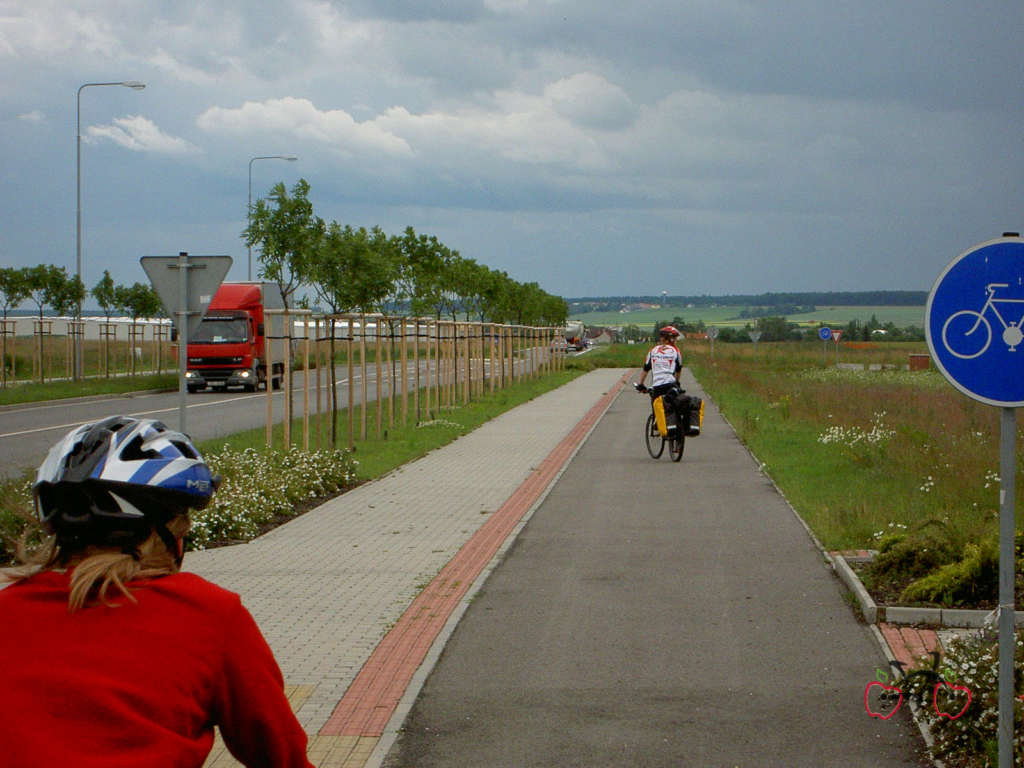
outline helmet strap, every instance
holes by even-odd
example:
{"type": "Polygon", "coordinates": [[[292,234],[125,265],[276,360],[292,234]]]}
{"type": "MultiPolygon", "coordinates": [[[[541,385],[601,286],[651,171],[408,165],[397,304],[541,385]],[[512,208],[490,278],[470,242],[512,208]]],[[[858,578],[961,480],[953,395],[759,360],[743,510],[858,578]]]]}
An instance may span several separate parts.
{"type": "Polygon", "coordinates": [[[167,549],[174,559],[176,566],[180,569],[183,562],[184,551],[183,540],[176,538],[169,530],[163,521],[158,521],[154,527],[167,549]]]}

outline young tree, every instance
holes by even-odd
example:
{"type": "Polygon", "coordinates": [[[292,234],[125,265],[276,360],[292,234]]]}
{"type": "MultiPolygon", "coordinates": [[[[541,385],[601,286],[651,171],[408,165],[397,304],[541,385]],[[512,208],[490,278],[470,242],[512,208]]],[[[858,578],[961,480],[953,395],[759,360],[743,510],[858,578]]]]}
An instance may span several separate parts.
{"type": "MultiPolygon", "coordinates": [[[[136,282],[131,287],[117,286],[114,291],[115,305],[117,309],[129,315],[133,324],[140,318],[152,318],[160,315],[163,310],[162,302],[153,288],[147,283],[136,282]]],[[[135,371],[135,356],[130,348],[130,372],[134,377],[135,371]]]]}
{"type": "MultiPolygon", "coordinates": [[[[65,268],[52,265],[38,265],[20,270],[27,295],[37,306],[40,321],[42,321],[45,307],[51,307],[59,314],[70,314],[84,295],[84,288],[77,276],[69,280],[65,268]]],[[[39,334],[38,339],[37,352],[38,356],[40,381],[44,381],[43,362],[43,335],[39,334]]]]}
{"type": "Polygon", "coordinates": [[[254,205],[249,225],[241,234],[248,247],[256,245],[260,247],[260,277],[278,283],[286,308],[292,307],[292,293],[306,281],[312,259],[324,235],[325,229],[323,220],[313,215],[313,207],[308,198],[310,186],[305,179],[300,179],[293,187],[290,195],[282,183],[275,184],[266,200],[261,199],[254,205]]]}
{"type": "Polygon", "coordinates": [[[91,294],[100,306],[109,322],[112,311],[117,307],[117,288],[108,270],[104,270],[103,277],[91,290],[91,294]]]}
{"type": "Polygon", "coordinates": [[[414,314],[433,314],[439,318],[447,305],[443,283],[443,275],[450,261],[457,255],[438,241],[437,236],[417,235],[412,227],[407,227],[402,236],[391,238],[397,261],[397,274],[395,280],[397,300],[408,300],[410,311],[414,314]]]}
{"type": "Polygon", "coordinates": [[[0,306],[3,312],[3,319],[7,319],[8,311],[17,307],[23,301],[29,297],[25,270],[11,267],[0,267],[0,306]]]}
{"type": "MultiPolygon", "coordinates": [[[[394,294],[398,263],[394,242],[378,226],[368,231],[364,228],[354,229],[349,225],[343,227],[333,220],[314,251],[314,256],[309,261],[306,276],[318,300],[327,305],[333,314],[349,311],[368,313],[377,311],[388,296],[394,294]]],[[[330,370],[333,414],[337,409],[337,390],[333,364],[330,370]]],[[[334,334],[332,329],[330,356],[334,359],[334,334]]],[[[332,427],[332,442],[336,442],[336,427],[332,427]]]]}
{"type": "Polygon", "coordinates": [[[58,314],[70,316],[77,313],[78,307],[86,296],[86,290],[84,285],[77,275],[69,278],[61,267],[62,279],[56,282],[54,286],[54,291],[49,298],[51,305],[58,314]]]}
{"type": "Polygon", "coordinates": [[[137,282],[129,287],[119,285],[115,289],[115,307],[129,316],[133,322],[141,318],[151,318],[158,317],[163,311],[162,303],[158,295],[152,287],[146,283],[137,282]]]}
{"type": "MultiPolygon", "coordinates": [[[[72,288],[68,287],[68,279],[65,267],[59,268],[53,265],[38,265],[34,267],[22,268],[21,272],[27,298],[32,300],[36,304],[40,321],[43,317],[44,308],[49,307],[60,313],[67,308],[69,299],[74,297],[80,284],[76,277],[74,281],[76,285],[72,288]]],[[[76,302],[72,301],[70,306],[74,306],[76,302]]]]}
{"type": "Polygon", "coordinates": [[[505,323],[511,315],[511,293],[513,282],[506,272],[488,269],[486,275],[482,278],[483,285],[480,297],[480,318],[482,322],[486,320],[495,323],[505,323]]]}

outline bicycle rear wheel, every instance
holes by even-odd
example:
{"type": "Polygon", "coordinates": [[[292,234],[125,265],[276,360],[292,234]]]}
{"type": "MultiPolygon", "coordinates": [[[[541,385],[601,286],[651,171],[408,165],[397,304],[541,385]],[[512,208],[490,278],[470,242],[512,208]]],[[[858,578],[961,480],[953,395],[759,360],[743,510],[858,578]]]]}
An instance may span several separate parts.
{"type": "Polygon", "coordinates": [[[673,435],[669,439],[669,450],[672,461],[679,462],[683,455],[685,443],[685,437],[678,428],[673,435]]]}
{"type": "Polygon", "coordinates": [[[685,436],[683,432],[683,427],[677,414],[671,414],[670,421],[672,425],[668,439],[670,456],[673,462],[679,462],[683,454],[685,443],[685,436]]]}
{"type": "Polygon", "coordinates": [[[645,439],[648,452],[652,458],[657,459],[662,455],[665,441],[658,430],[654,415],[652,412],[648,417],[645,427],[645,439]]]}

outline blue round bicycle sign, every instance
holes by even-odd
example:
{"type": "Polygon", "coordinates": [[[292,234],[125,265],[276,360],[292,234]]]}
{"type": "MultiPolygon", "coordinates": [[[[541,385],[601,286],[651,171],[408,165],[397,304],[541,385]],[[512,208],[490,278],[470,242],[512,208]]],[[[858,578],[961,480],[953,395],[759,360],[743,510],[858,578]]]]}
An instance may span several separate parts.
{"type": "Polygon", "coordinates": [[[832,337],[832,333],[831,329],[826,327],[821,327],[818,332],[819,338],[824,341],[828,341],[832,337]]]}
{"type": "Polygon", "coordinates": [[[996,406],[1017,407],[1024,405],[1024,241],[1019,237],[1004,236],[969,249],[948,265],[937,280],[928,298],[925,315],[926,338],[932,357],[940,371],[955,387],[974,399],[996,406]]]}

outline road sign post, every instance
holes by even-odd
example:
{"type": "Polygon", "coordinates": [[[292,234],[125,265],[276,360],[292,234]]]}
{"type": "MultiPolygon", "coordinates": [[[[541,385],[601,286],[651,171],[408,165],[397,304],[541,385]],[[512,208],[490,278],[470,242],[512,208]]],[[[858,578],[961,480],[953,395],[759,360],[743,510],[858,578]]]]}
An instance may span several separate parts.
{"type": "Polygon", "coordinates": [[[827,344],[832,334],[831,328],[825,327],[820,327],[818,333],[819,337],[823,342],[823,364],[827,365],[827,344]]]}
{"type": "Polygon", "coordinates": [[[712,326],[708,329],[707,333],[710,340],[710,346],[711,358],[714,359],[714,344],[715,340],[719,334],[719,330],[716,326],[712,326]]]}
{"type": "Polygon", "coordinates": [[[999,638],[998,742],[999,768],[1011,768],[1013,759],[1014,699],[1014,672],[1015,486],[1016,408],[1024,404],[1024,349],[1018,349],[1024,337],[1024,242],[1017,233],[1007,233],[1002,237],[976,245],[952,261],[937,279],[926,304],[925,322],[926,340],[937,367],[956,388],[973,399],[1001,408],[1000,463],[1000,491],[999,638]]]}
{"type": "Polygon", "coordinates": [[[841,329],[831,329],[831,338],[835,344],[835,360],[836,366],[838,366],[839,360],[839,345],[843,332],[841,329]]]}
{"type": "Polygon", "coordinates": [[[163,305],[165,312],[175,320],[178,333],[179,355],[179,431],[186,433],[186,392],[187,348],[188,338],[195,334],[213,296],[232,264],[232,259],[227,255],[204,256],[191,256],[186,252],[180,252],[178,256],[145,256],[139,259],[163,305]]]}
{"type": "Polygon", "coordinates": [[[753,344],[754,352],[755,359],[757,355],[757,344],[762,334],[761,330],[753,330],[748,332],[748,336],[749,336],[753,344]]]}

